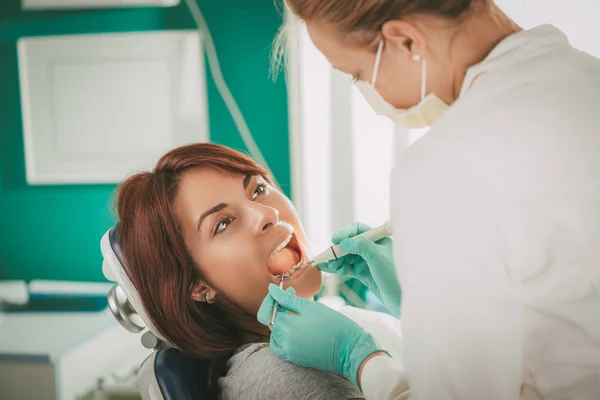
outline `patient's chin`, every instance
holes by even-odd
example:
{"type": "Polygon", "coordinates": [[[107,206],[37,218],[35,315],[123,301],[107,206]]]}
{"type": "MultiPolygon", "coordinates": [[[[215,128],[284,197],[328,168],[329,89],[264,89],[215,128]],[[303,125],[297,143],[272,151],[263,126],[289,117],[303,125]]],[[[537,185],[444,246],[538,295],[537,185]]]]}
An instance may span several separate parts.
{"type": "Polygon", "coordinates": [[[321,271],[315,267],[309,267],[309,269],[300,277],[295,281],[291,282],[291,286],[295,289],[297,296],[303,298],[308,299],[314,297],[320,290],[323,284],[322,275],[321,271]]]}

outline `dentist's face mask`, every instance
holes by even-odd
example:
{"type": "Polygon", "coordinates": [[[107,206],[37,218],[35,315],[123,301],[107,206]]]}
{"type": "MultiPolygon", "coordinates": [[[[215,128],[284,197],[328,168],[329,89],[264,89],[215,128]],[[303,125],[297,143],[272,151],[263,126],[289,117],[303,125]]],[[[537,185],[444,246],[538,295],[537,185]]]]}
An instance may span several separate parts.
{"type": "MultiPolygon", "coordinates": [[[[366,100],[373,109],[377,115],[382,115],[388,117],[395,123],[406,129],[418,129],[431,126],[447,109],[449,106],[433,93],[426,96],[427,67],[426,60],[422,60],[421,87],[421,101],[416,105],[408,109],[397,109],[383,98],[375,88],[380,60],[382,53],[384,43],[383,38],[379,44],[376,55],[372,78],[370,83],[366,82],[355,82],[358,88],[366,100]]],[[[415,55],[413,59],[418,62],[421,58],[415,55]]]]}

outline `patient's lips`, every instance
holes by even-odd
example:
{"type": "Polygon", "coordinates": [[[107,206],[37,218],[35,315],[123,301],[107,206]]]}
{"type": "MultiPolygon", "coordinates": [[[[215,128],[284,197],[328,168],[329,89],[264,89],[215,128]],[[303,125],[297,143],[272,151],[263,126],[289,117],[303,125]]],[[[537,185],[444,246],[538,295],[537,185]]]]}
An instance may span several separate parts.
{"type": "Polygon", "coordinates": [[[302,257],[299,249],[299,245],[294,234],[289,234],[291,235],[274,250],[267,262],[267,268],[272,275],[280,275],[287,272],[302,261],[302,257]]]}

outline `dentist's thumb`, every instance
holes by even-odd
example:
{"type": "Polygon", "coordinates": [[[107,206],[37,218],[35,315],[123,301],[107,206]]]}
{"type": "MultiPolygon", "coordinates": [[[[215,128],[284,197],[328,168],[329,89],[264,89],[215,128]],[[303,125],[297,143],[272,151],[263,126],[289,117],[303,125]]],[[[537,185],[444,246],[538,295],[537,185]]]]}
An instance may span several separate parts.
{"type": "Polygon", "coordinates": [[[361,257],[369,264],[376,262],[376,258],[380,251],[378,244],[364,237],[356,237],[358,238],[347,239],[340,242],[339,246],[341,250],[348,253],[357,255],[361,257]]]}

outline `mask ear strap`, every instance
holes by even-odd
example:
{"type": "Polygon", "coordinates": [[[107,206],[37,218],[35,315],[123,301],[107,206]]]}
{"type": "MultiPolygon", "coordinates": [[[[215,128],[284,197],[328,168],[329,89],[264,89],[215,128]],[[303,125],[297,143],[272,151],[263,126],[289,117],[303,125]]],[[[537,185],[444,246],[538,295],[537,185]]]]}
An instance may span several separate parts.
{"type": "Polygon", "coordinates": [[[427,72],[426,61],[424,58],[422,61],[421,81],[421,100],[425,99],[426,93],[426,86],[427,72]]]}
{"type": "Polygon", "coordinates": [[[383,48],[384,44],[384,40],[380,39],[376,55],[374,67],[371,82],[371,86],[375,87],[380,62],[383,48]]]}

